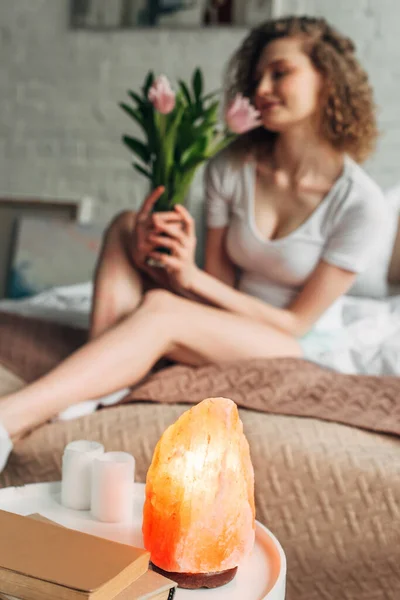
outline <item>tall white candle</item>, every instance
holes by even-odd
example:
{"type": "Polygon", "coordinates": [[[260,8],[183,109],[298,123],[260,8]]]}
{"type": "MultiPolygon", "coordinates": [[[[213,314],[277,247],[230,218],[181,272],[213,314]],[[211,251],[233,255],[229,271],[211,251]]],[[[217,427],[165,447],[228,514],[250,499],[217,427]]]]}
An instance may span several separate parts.
{"type": "Polygon", "coordinates": [[[122,452],[108,452],[95,458],[92,467],[92,482],[91,511],[94,517],[100,521],[107,522],[128,522],[132,519],[133,511],[133,496],[135,469],[135,460],[133,456],[128,453],[122,452]]]}
{"type": "Polygon", "coordinates": [[[65,448],[62,461],[61,503],[66,507],[77,510],[89,510],[91,502],[91,485],[92,471],[91,469],[93,460],[104,453],[104,446],[98,442],[82,440],[70,442],[65,448]]]}

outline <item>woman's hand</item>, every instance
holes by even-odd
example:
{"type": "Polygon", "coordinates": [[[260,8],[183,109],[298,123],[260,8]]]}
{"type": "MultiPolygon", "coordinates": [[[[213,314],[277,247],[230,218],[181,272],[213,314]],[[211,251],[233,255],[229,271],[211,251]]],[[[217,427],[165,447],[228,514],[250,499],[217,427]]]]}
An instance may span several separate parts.
{"type": "Polygon", "coordinates": [[[152,244],[149,241],[149,235],[153,227],[152,210],[154,205],[165,189],[163,186],[159,186],[147,196],[137,214],[132,236],[131,249],[131,257],[136,268],[148,272],[147,260],[150,252],[153,248],[152,244]]]}
{"type": "Polygon", "coordinates": [[[154,231],[153,219],[154,215],[152,211],[155,203],[165,190],[164,186],[159,186],[146,197],[141,208],[137,214],[131,241],[131,258],[136,268],[144,273],[154,282],[161,287],[166,288],[170,288],[170,278],[165,269],[161,268],[153,267],[148,264],[150,253],[153,249],[153,245],[149,238],[150,234],[154,231]]]}
{"type": "Polygon", "coordinates": [[[174,211],[162,213],[163,212],[152,214],[153,228],[153,232],[149,234],[148,239],[152,246],[149,256],[160,262],[164,266],[170,277],[172,285],[185,290],[189,289],[197,269],[195,262],[195,255],[196,241],[194,221],[187,209],[180,205],[175,205],[174,211]],[[169,249],[171,254],[168,254],[157,251],[160,246],[169,249]]]}

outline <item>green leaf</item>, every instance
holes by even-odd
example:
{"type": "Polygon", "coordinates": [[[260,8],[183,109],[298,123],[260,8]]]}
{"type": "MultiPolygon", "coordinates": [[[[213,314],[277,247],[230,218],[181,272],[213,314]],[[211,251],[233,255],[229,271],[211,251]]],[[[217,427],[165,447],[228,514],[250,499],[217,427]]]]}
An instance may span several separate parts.
{"type": "Polygon", "coordinates": [[[201,136],[196,139],[193,145],[186,150],[182,155],[181,160],[181,165],[184,170],[187,164],[197,157],[202,156],[205,152],[208,144],[208,140],[206,136],[201,136]]]}
{"type": "Polygon", "coordinates": [[[183,152],[184,152],[190,147],[191,147],[194,142],[196,137],[193,131],[193,128],[188,126],[182,122],[181,123],[176,138],[176,145],[175,143],[176,151],[176,158],[177,162],[180,162],[180,158],[183,152]]]}
{"type": "Polygon", "coordinates": [[[183,172],[175,173],[174,192],[170,201],[170,206],[172,207],[177,204],[183,204],[185,201],[194,177],[198,164],[183,172]]]}
{"type": "Polygon", "coordinates": [[[144,126],[144,122],[143,117],[141,113],[138,109],[134,109],[128,105],[122,102],[118,104],[135,122],[143,128],[144,126]]]}
{"type": "Polygon", "coordinates": [[[132,163],[134,168],[140,173],[144,175],[151,180],[152,179],[152,175],[149,171],[145,169],[138,163],[132,163]]]}
{"type": "Polygon", "coordinates": [[[204,120],[210,124],[213,123],[213,124],[217,122],[218,120],[218,113],[220,104],[219,101],[216,101],[211,104],[211,106],[204,111],[204,120]]]}
{"type": "Polygon", "coordinates": [[[205,95],[203,98],[204,101],[207,101],[213,98],[218,95],[219,95],[224,91],[221,89],[217,90],[216,90],[205,95]]]}
{"type": "Polygon", "coordinates": [[[203,89],[203,76],[201,71],[198,67],[194,73],[192,81],[193,89],[195,96],[196,100],[199,101],[201,97],[203,89]]]}
{"type": "Polygon", "coordinates": [[[207,152],[207,159],[211,158],[217,153],[221,150],[223,149],[230,144],[233,140],[237,138],[237,134],[228,134],[207,152]]]}
{"type": "Polygon", "coordinates": [[[192,104],[192,100],[189,89],[185,82],[181,80],[179,80],[179,85],[183,95],[186,100],[188,105],[191,106],[192,104]]]}
{"type": "Polygon", "coordinates": [[[189,171],[197,169],[200,164],[209,159],[208,155],[206,154],[202,154],[204,155],[196,155],[194,156],[186,163],[181,168],[183,172],[189,171]]]}
{"type": "Polygon", "coordinates": [[[142,88],[144,96],[147,98],[149,90],[153,83],[155,79],[154,73],[151,71],[150,71],[147,76],[145,80],[144,84],[142,88]]]}
{"type": "Polygon", "coordinates": [[[145,103],[144,99],[140,97],[137,93],[131,90],[128,90],[128,95],[137,103],[139,108],[145,103]]]}
{"type": "Polygon", "coordinates": [[[193,133],[192,131],[194,141],[198,139],[200,137],[204,137],[204,136],[208,137],[214,133],[215,124],[214,123],[210,123],[206,121],[201,123],[193,128],[193,133]]]}
{"type": "Polygon", "coordinates": [[[193,115],[186,110],[182,118],[176,138],[175,162],[181,164],[187,157],[183,158],[184,154],[190,151],[193,146],[198,143],[198,139],[206,137],[208,141],[215,136],[214,132],[215,124],[210,122],[205,122],[201,117],[193,121],[193,115]]]}
{"type": "Polygon", "coordinates": [[[166,172],[168,173],[170,168],[173,163],[175,151],[175,146],[178,128],[182,118],[184,112],[185,106],[182,104],[177,104],[173,121],[169,123],[169,125],[163,142],[165,154],[165,164],[166,172]]]}
{"type": "Polygon", "coordinates": [[[133,152],[138,155],[141,160],[146,163],[146,164],[150,162],[151,155],[148,146],[141,141],[136,138],[124,135],[122,139],[126,146],[133,152]]]}
{"type": "Polygon", "coordinates": [[[148,146],[150,153],[156,152],[158,147],[159,141],[159,137],[158,132],[156,128],[155,121],[156,112],[153,106],[150,102],[145,102],[141,108],[141,112],[143,119],[144,125],[144,129],[146,133],[147,137],[148,146]]]}

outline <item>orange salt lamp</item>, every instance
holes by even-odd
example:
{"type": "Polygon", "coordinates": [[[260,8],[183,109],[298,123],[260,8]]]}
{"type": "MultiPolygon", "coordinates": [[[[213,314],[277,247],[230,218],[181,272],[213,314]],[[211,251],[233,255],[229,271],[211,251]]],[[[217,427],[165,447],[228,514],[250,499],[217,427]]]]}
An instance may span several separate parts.
{"type": "Polygon", "coordinates": [[[225,398],[208,398],[187,411],[172,425],[164,433],[157,444],[147,476],[143,523],[144,546],[151,554],[151,560],[155,569],[176,581],[180,587],[193,589],[201,587],[219,587],[234,578],[240,561],[253,547],[255,534],[254,473],[247,440],[244,435],[242,423],[235,402],[225,398]]]}

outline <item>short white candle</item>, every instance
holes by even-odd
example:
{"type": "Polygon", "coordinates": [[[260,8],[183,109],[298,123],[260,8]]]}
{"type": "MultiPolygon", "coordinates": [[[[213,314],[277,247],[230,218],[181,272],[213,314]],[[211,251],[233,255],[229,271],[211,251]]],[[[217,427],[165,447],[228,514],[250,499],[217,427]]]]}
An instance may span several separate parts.
{"type": "Polygon", "coordinates": [[[107,522],[128,522],[132,520],[133,510],[133,496],[135,469],[135,459],[131,454],[123,452],[108,452],[95,458],[92,465],[92,482],[91,511],[93,516],[100,521],[107,522]]]}
{"type": "Polygon", "coordinates": [[[98,442],[82,440],[70,442],[65,448],[62,461],[61,504],[66,507],[77,510],[89,510],[91,501],[91,479],[92,473],[91,469],[93,460],[104,453],[104,446],[98,442]]]}

